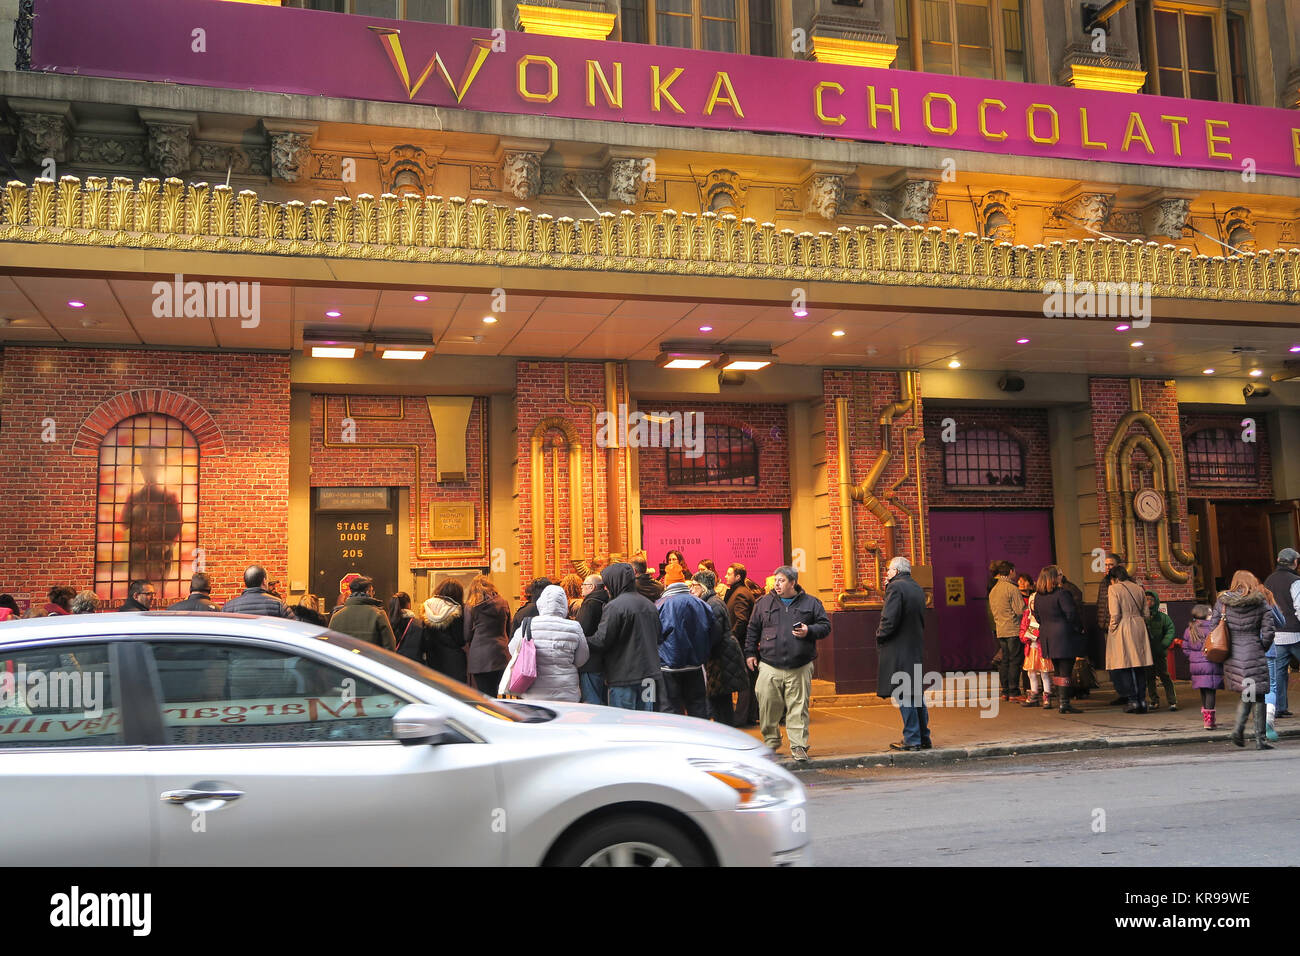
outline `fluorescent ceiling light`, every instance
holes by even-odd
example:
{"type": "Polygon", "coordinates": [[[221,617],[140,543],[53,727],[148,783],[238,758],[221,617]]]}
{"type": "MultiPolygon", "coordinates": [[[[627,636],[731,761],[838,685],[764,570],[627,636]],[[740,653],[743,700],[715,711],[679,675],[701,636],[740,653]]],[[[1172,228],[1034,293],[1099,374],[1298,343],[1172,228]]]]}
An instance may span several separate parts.
{"type": "Polygon", "coordinates": [[[355,347],[316,345],[310,346],[310,353],[313,358],[354,358],[357,350],[355,347]]]}
{"type": "Polygon", "coordinates": [[[705,358],[701,359],[687,358],[673,358],[661,364],[664,369],[698,369],[709,365],[714,360],[705,358]]]}
{"type": "Polygon", "coordinates": [[[382,347],[381,359],[402,360],[421,360],[425,358],[429,350],[417,349],[387,348],[382,347]]]}
{"type": "Polygon", "coordinates": [[[771,360],[747,359],[734,359],[721,366],[723,370],[732,371],[749,371],[758,370],[766,367],[771,364],[771,360]]]}

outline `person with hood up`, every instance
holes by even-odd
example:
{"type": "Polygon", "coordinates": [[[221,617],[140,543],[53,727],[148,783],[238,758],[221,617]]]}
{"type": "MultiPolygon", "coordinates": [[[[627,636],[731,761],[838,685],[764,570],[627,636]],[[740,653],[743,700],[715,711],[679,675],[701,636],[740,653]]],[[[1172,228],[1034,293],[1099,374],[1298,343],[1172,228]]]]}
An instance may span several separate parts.
{"type": "Polygon", "coordinates": [[[373,597],[374,580],[363,576],[350,581],[349,588],[351,593],[342,607],[332,615],[329,624],[330,629],[376,645],[390,651],[397,649],[394,634],[383,604],[373,597]]]}
{"type": "Polygon", "coordinates": [[[760,714],[760,728],[765,743],[775,752],[781,745],[779,721],[784,710],[792,757],[800,763],[808,759],[808,713],[813,665],[816,655],[816,642],[830,634],[831,626],[821,602],[797,585],[798,573],[792,566],[782,566],[774,574],[774,589],[756,602],[747,629],[745,649],[747,667],[759,673],[756,685],[760,714]]]}
{"type": "Polygon", "coordinates": [[[1147,692],[1150,699],[1150,705],[1153,710],[1159,710],[1158,680],[1164,687],[1170,711],[1177,711],[1177,700],[1173,681],[1169,673],[1167,656],[1175,637],[1175,630],[1172,618],[1161,610],[1157,593],[1148,589],[1145,593],[1147,613],[1146,625],[1153,661],[1153,665],[1148,672],[1147,692]]]}
{"type": "MultiPolygon", "coordinates": [[[[582,599],[576,618],[583,631],[585,638],[590,639],[596,633],[610,597],[599,574],[592,573],[582,583],[582,599]]],[[[603,705],[607,703],[607,694],[603,677],[603,655],[599,649],[590,646],[589,640],[589,659],[579,667],[579,681],[583,703],[603,705]]]]}
{"type": "Polygon", "coordinates": [[[557,585],[549,585],[538,595],[536,603],[538,614],[518,626],[509,645],[511,656],[517,655],[524,639],[532,639],[535,648],[537,676],[533,683],[518,696],[525,700],[545,700],[578,702],[581,696],[578,669],[590,657],[587,641],[580,624],[568,618],[569,600],[563,588],[557,585]]]}
{"type": "Polygon", "coordinates": [[[407,657],[462,683],[468,682],[463,615],[464,592],[461,583],[448,577],[439,583],[434,594],[420,606],[404,640],[399,645],[398,652],[407,657]]]}
{"type": "Polygon", "coordinates": [[[601,572],[602,581],[610,597],[594,634],[589,637],[588,645],[603,654],[603,676],[607,689],[609,705],[626,709],[652,711],[656,710],[656,689],[662,677],[659,661],[660,619],[654,604],[636,589],[636,573],[630,563],[614,563],[601,572]]]}
{"type": "Polygon", "coordinates": [[[1182,638],[1180,645],[1189,662],[1192,686],[1199,692],[1204,729],[1209,730],[1216,729],[1216,691],[1223,688],[1223,665],[1207,660],[1204,653],[1204,645],[1210,633],[1208,622],[1212,610],[1206,605],[1198,604],[1192,608],[1190,622],[1182,638]]]}
{"type": "Polygon", "coordinates": [[[668,586],[657,604],[662,635],[659,651],[660,665],[664,675],[670,712],[705,719],[709,716],[704,666],[709,657],[712,645],[713,625],[709,609],[703,601],[692,594],[684,580],[668,586]]]}
{"type": "Polygon", "coordinates": [[[1227,690],[1241,695],[1231,739],[1237,747],[1245,747],[1244,733],[1247,720],[1254,710],[1254,733],[1256,750],[1274,749],[1266,740],[1266,709],[1265,698],[1270,684],[1266,652],[1273,643],[1277,622],[1274,614],[1275,598],[1250,571],[1240,570],[1233,575],[1230,589],[1221,593],[1209,623],[1210,632],[1226,618],[1230,639],[1230,655],[1224,663],[1224,677],[1227,690]]]}

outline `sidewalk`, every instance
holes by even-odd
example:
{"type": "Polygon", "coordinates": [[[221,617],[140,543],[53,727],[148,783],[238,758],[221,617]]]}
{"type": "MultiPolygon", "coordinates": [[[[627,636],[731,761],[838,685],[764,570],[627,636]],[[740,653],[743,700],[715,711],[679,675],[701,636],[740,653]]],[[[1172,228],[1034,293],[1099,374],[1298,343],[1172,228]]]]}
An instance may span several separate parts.
{"type": "MultiPolygon", "coordinates": [[[[1084,713],[1064,716],[1056,710],[999,702],[982,699],[977,706],[929,706],[929,718],[934,750],[911,752],[889,751],[889,743],[902,739],[902,717],[889,699],[868,695],[818,696],[816,688],[811,708],[809,762],[797,765],[790,757],[783,727],[782,764],[802,769],[871,766],[911,766],[985,757],[1091,749],[1222,741],[1226,747],[1240,697],[1219,690],[1217,706],[1218,730],[1204,730],[1198,692],[1187,682],[1175,682],[1179,711],[1163,710],[1142,715],[1124,713],[1122,707],[1107,705],[1116,696],[1109,683],[1093,690],[1089,698],[1073,702],[1084,713]]],[[[1300,718],[1284,718],[1276,722],[1280,737],[1300,736],[1300,718]]],[[[1252,725],[1248,725],[1247,748],[1253,746],[1252,725]]],[[[949,699],[954,697],[952,682],[945,684],[949,699]]],[[[761,740],[757,727],[746,731],[761,740]]]]}

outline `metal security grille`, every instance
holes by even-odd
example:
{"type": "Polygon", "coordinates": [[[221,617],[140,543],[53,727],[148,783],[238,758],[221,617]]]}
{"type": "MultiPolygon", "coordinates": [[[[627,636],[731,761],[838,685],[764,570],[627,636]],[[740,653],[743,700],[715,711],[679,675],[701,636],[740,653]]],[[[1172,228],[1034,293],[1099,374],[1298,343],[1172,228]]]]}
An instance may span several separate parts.
{"type": "Polygon", "coordinates": [[[1258,480],[1258,463],[1255,443],[1241,440],[1241,435],[1224,428],[1212,428],[1199,431],[1190,436],[1185,442],[1189,484],[1249,484],[1258,480]]]}
{"type": "Polygon", "coordinates": [[[142,414],[124,420],[104,435],[99,453],[96,526],[95,591],[112,602],[126,598],[129,580],[142,579],[154,585],[158,595],[156,606],[161,608],[165,601],[183,596],[182,585],[193,572],[194,551],[197,544],[199,449],[193,434],[179,420],[159,414],[142,414]]]}
{"type": "Polygon", "coordinates": [[[1023,451],[1019,442],[1012,435],[993,429],[972,429],[958,433],[955,441],[944,444],[944,483],[950,487],[1015,488],[1024,487],[1023,451]]]}
{"type": "Polygon", "coordinates": [[[726,425],[706,424],[704,428],[704,452],[700,457],[691,458],[686,456],[688,448],[668,448],[667,453],[667,484],[674,486],[758,487],[758,454],[756,444],[742,429],[726,425]]]}

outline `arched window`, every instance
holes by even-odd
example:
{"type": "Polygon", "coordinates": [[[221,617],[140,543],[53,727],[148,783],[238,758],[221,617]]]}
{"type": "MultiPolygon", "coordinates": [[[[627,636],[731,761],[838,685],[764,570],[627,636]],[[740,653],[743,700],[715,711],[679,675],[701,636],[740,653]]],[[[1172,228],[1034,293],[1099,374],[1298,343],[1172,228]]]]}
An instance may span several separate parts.
{"type": "Polygon", "coordinates": [[[1197,431],[1186,438],[1184,443],[1189,484],[1204,485],[1235,485],[1255,483],[1258,479],[1258,465],[1256,444],[1242,440],[1240,433],[1224,428],[1208,428],[1197,431]]]}
{"type": "Polygon", "coordinates": [[[192,432],[174,417],[149,412],[124,419],[106,433],[99,446],[95,568],[95,591],[108,600],[125,600],[130,579],[148,580],[156,588],[159,608],[166,600],[183,597],[182,586],[193,572],[194,551],[197,544],[199,469],[199,446],[192,432]]]}
{"type": "Polygon", "coordinates": [[[976,428],[958,432],[955,441],[944,443],[944,485],[955,487],[1006,488],[1011,489],[1024,487],[1023,449],[1015,437],[1001,430],[976,428]]]}
{"type": "Polygon", "coordinates": [[[718,424],[704,424],[703,429],[703,453],[695,457],[688,457],[695,451],[691,448],[671,447],[667,450],[667,485],[676,486],[758,487],[758,450],[751,436],[740,428],[718,424]]]}

